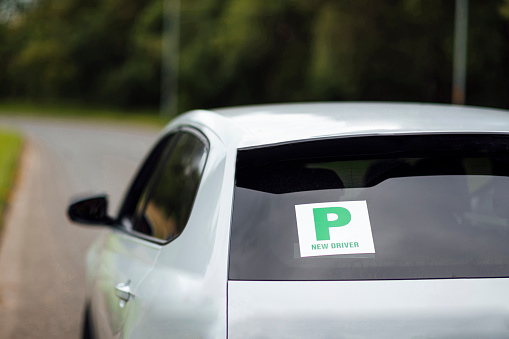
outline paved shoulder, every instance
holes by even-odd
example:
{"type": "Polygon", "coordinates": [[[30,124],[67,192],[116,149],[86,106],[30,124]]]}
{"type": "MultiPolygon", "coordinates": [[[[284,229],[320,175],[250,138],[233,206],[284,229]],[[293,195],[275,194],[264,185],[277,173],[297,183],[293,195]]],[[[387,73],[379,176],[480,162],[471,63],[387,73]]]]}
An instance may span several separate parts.
{"type": "Polygon", "coordinates": [[[13,121],[9,122],[25,132],[28,141],[22,159],[22,169],[15,193],[12,199],[0,250],[0,338],[63,338],[78,337],[84,297],[84,271],[83,262],[86,249],[96,236],[104,230],[71,225],[66,218],[65,211],[70,197],[81,192],[107,192],[111,194],[113,210],[117,208],[123,194],[137,167],[155,139],[158,130],[141,130],[130,128],[118,128],[36,121],[13,121]]]}

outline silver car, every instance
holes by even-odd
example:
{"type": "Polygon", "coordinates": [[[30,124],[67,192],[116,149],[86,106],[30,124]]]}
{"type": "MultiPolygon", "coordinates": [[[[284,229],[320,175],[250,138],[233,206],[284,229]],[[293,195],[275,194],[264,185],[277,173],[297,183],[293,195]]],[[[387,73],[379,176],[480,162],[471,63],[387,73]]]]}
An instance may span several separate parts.
{"type": "Polygon", "coordinates": [[[177,117],[163,131],[160,138],[134,178],[117,217],[108,216],[106,196],[96,196],[73,203],[67,212],[73,221],[106,226],[110,231],[96,241],[87,254],[87,298],[83,337],[108,338],[404,338],[509,338],[509,112],[446,105],[325,103],[256,106],[191,112],[177,117]]]}

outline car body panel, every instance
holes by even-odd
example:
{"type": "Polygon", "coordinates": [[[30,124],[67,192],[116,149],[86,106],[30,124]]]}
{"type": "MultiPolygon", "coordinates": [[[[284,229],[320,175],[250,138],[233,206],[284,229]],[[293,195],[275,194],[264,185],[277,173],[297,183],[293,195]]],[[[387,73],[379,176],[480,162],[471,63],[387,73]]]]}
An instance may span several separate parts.
{"type": "Polygon", "coordinates": [[[241,135],[236,148],[251,147],[277,143],[336,136],[409,134],[418,133],[509,133],[509,121],[507,111],[463,106],[428,104],[372,103],[305,103],[303,104],[266,105],[222,109],[193,111],[174,120],[172,124],[185,122],[211,125],[222,137],[235,134],[241,135]]]}
{"type": "Polygon", "coordinates": [[[159,246],[153,244],[131,236],[121,231],[116,231],[106,235],[99,253],[95,253],[97,262],[95,263],[94,280],[89,297],[90,309],[95,330],[100,338],[108,338],[117,335],[121,330],[133,300],[143,299],[144,295],[139,293],[137,289],[145,277],[152,268],[159,252],[159,246]],[[130,300],[124,306],[121,301],[115,294],[115,285],[128,282],[132,293],[130,300]]]}
{"type": "Polygon", "coordinates": [[[391,134],[433,133],[502,132],[509,132],[509,123],[506,111],[493,109],[483,109],[472,107],[430,104],[358,103],[320,103],[314,104],[273,105],[215,110],[219,113],[230,118],[249,132],[238,147],[250,147],[258,145],[317,138],[331,136],[341,136],[391,134]]]}
{"type": "Polygon", "coordinates": [[[509,133],[509,114],[506,110],[481,108],[475,107],[432,104],[378,103],[302,103],[297,104],[263,105],[205,110],[196,110],[177,117],[164,129],[163,134],[179,125],[205,126],[211,129],[223,140],[225,145],[230,145],[236,148],[253,147],[272,144],[336,136],[388,135],[397,134],[432,133],[509,133]]]}
{"type": "Polygon", "coordinates": [[[505,292],[509,287],[509,279],[444,279],[436,280],[356,281],[299,282],[281,281],[276,282],[260,281],[228,281],[228,332],[230,338],[298,338],[302,337],[327,338],[507,338],[509,334],[509,297],[505,292]]]}
{"type": "Polygon", "coordinates": [[[163,246],[154,269],[149,273],[142,287],[151,297],[146,299],[143,304],[134,304],[128,323],[123,332],[123,337],[159,337],[163,334],[175,337],[226,337],[226,293],[229,228],[233,195],[233,172],[235,161],[235,156],[228,157],[224,146],[217,136],[209,131],[201,129],[209,140],[210,148],[202,180],[189,221],[183,233],[171,243],[163,246]]]}

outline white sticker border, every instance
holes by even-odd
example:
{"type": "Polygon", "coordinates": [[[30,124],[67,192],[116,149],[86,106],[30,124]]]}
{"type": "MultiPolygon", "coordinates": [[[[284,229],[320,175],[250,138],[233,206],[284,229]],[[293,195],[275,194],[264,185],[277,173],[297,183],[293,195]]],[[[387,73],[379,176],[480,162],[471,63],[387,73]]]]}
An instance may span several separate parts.
{"type": "Polygon", "coordinates": [[[295,209],[299,244],[300,257],[328,256],[333,255],[348,255],[348,257],[358,257],[359,254],[375,254],[375,250],[367,204],[365,200],[357,201],[343,201],[302,204],[295,205],[295,209]],[[349,223],[340,227],[328,227],[330,240],[317,240],[313,209],[330,208],[338,208],[338,207],[347,209],[350,213],[351,219],[349,223]]]}

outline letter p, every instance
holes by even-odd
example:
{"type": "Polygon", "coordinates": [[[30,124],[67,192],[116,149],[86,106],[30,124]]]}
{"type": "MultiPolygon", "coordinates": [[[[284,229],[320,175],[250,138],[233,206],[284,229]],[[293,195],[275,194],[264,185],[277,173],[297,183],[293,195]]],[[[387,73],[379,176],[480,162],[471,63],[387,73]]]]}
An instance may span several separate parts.
{"type": "Polygon", "coordinates": [[[347,225],[351,220],[351,214],[346,208],[340,207],[329,207],[325,208],[314,208],[313,211],[316,235],[317,241],[326,240],[330,240],[329,227],[341,227],[347,225]]]}

